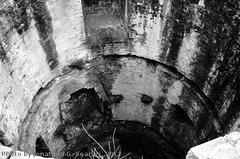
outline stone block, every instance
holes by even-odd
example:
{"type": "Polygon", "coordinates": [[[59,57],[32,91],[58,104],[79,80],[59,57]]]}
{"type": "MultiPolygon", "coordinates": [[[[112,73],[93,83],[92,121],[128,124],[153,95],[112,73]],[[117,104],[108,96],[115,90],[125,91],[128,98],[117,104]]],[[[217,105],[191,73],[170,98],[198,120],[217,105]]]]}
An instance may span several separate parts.
{"type": "Polygon", "coordinates": [[[197,146],[190,149],[186,157],[186,159],[239,159],[240,157],[240,132],[231,132],[233,133],[223,136],[225,137],[220,137],[205,143],[197,146]]]}
{"type": "Polygon", "coordinates": [[[5,146],[0,145],[0,159],[6,159],[10,156],[13,151],[13,149],[5,146]]]}

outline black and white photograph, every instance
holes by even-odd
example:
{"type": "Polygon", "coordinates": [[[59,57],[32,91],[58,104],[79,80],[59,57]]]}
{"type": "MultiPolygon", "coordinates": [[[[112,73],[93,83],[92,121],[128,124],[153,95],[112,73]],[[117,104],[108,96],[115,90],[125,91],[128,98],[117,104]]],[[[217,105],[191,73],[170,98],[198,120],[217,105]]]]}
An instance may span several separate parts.
{"type": "Polygon", "coordinates": [[[0,0],[0,159],[155,159],[240,159],[240,0],[0,0]]]}

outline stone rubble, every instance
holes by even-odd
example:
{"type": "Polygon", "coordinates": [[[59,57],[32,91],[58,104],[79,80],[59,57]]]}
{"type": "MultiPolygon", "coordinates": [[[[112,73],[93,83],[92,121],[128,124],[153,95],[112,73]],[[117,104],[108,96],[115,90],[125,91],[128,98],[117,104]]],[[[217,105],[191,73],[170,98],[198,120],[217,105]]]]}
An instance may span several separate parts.
{"type": "Polygon", "coordinates": [[[239,159],[240,157],[240,132],[233,132],[229,134],[224,136],[225,137],[220,137],[210,141],[202,144],[195,147],[191,148],[187,155],[186,159],[239,159]]]}

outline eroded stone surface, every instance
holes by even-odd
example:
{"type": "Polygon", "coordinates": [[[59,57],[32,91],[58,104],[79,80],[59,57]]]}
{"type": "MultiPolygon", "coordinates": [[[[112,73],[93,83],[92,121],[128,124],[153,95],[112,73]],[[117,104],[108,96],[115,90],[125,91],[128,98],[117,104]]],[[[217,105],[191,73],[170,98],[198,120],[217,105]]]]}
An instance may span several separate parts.
{"type": "Polygon", "coordinates": [[[220,137],[211,141],[209,141],[205,143],[200,145],[193,148],[188,152],[187,159],[227,159],[225,158],[232,159],[236,159],[240,157],[240,133],[238,132],[233,132],[229,134],[224,136],[225,137],[220,137]]]}
{"type": "MultiPolygon", "coordinates": [[[[162,0],[132,1],[83,1],[73,0],[59,1],[53,0],[32,2],[5,0],[0,6],[1,41],[0,46],[0,128],[6,135],[6,139],[15,145],[14,147],[31,153],[35,152],[37,137],[42,137],[54,157],[59,157],[60,153],[69,150],[63,150],[65,146],[73,151],[77,150],[75,137],[80,141],[85,139],[81,125],[82,121],[90,131],[103,130],[104,126],[112,122],[125,121],[141,122],[158,133],[162,140],[169,141],[170,147],[176,145],[177,152],[184,154],[190,147],[211,139],[223,131],[227,132],[229,128],[238,129],[238,121],[232,128],[232,124],[239,116],[239,58],[237,53],[239,40],[239,30],[238,26],[239,8],[239,2],[197,1],[162,0]],[[145,104],[141,101],[142,93],[152,97],[152,102],[145,104]],[[87,103],[85,107],[77,102],[87,103]]],[[[90,140],[86,140],[80,147],[88,144],[90,140]]],[[[132,124],[126,124],[127,128],[132,124]]]]}
{"type": "Polygon", "coordinates": [[[9,157],[9,155],[10,157],[13,152],[13,149],[5,146],[2,146],[0,143],[0,159],[8,159],[9,157]]]}
{"type": "MultiPolygon", "coordinates": [[[[77,58],[81,58],[86,57],[87,51],[82,44],[85,36],[84,33],[84,28],[80,19],[82,18],[81,1],[62,2],[54,1],[47,1],[44,5],[45,11],[48,12],[48,17],[44,16],[45,12],[42,12],[40,7],[39,14],[35,9],[35,18],[39,17],[38,21],[34,21],[33,15],[31,7],[35,7],[40,1],[33,4],[29,4],[28,1],[15,1],[5,0],[1,5],[1,28],[1,55],[0,68],[1,72],[0,83],[1,88],[0,93],[0,129],[6,134],[6,138],[17,147],[20,140],[19,136],[23,130],[21,124],[26,119],[30,119],[28,117],[31,106],[34,102],[33,100],[35,95],[53,79],[61,74],[62,74],[62,68],[71,63],[77,58]],[[46,54],[46,51],[53,51],[58,53],[58,56],[52,55],[58,62],[57,67],[46,54]],[[47,42],[50,46],[43,47],[42,43],[48,41],[49,37],[55,44],[47,42]],[[39,30],[43,32],[45,27],[47,28],[46,33],[39,34],[39,30]],[[46,26],[39,26],[37,29],[38,23],[46,26]],[[62,7],[61,12],[59,12],[59,7],[62,7]],[[81,53],[75,50],[80,50],[83,49],[81,53]],[[47,19],[46,23],[40,22],[45,20],[47,19]],[[75,18],[80,20],[76,22],[75,18]],[[51,27],[46,27],[51,25],[51,27]]],[[[58,123],[59,117],[58,111],[54,111],[49,114],[45,112],[41,118],[47,118],[51,121],[57,121],[52,123],[51,127],[54,128],[54,124],[58,123]]],[[[52,145],[52,151],[57,150],[61,142],[59,139],[52,139],[48,144],[52,145]]],[[[35,146],[34,139],[30,148],[26,148],[26,150],[32,151],[35,146]]],[[[48,129],[49,125],[44,128],[48,129]]],[[[35,112],[38,110],[32,110],[35,112]]]]}

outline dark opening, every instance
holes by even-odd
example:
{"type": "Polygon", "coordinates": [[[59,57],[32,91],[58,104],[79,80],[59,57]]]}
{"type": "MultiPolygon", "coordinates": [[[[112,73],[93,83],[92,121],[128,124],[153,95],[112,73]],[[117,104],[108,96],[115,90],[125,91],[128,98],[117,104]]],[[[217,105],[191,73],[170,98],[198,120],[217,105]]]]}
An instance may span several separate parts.
{"type": "Polygon", "coordinates": [[[182,108],[178,105],[173,105],[175,108],[176,109],[172,112],[175,114],[175,118],[172,120],[177,120],[186,122],[192,124],[190,125],[194,125],[192,122],[192,121],[189,117],[187,113],[185,112],[183,108],[182,108]]]}
{"type": "Polygon", "coordinates": [[[94,89],[82,89],[78,91],[73,93],[71,96],[70,100],[66,102],[67,110],[65,110],[67,115],[72,117],[71,118],[66,120],[69,122],[64,124],[76,125],[76,126],[80,124],[78,123],[87,123],[95,119],[96,117],[96,113],[101,113],[101,106],[102,102],[99,98],[97,94],[94,89]]]}
{"type": "Polygon", "coordinates": [[[168,158],[173,159],[179,159],[182,154],[179,153],[179,149],[173,141],[168,139],[164,136],[155,130],[143,124],[138,122],[126,121],[115,121],[115,122],[104,125],[94,130],[88,129],[87,131],[98,143],[98,144],[94,141],[83,131],[79,136],[75,138],[73,142],[67,146],[65,154],[79,154],[74,156],[64,156],[65,159],[77,157],[75,159],[90,158],[89,155],[93,155],[92,150],[95,150],[99,153],[104,156],[105,154],[102,148],[109,154],[114,154],[113,158],[121,153],[121,158],[125,155],[130,154],[125,158],[138,159],[142,159],[142,157],[145,159],[164,159],[168,158]],[[98,145],[100,143],[101,147],[98,145]]]}
{"type": "Polygon", "coordinates": [[[52,156],[52,155],[48,147],[42,137],[41,136],[37,138],[36,143],[36,154],[34,155],[43,157],[47,158],[51,158],[52,156]]]}

